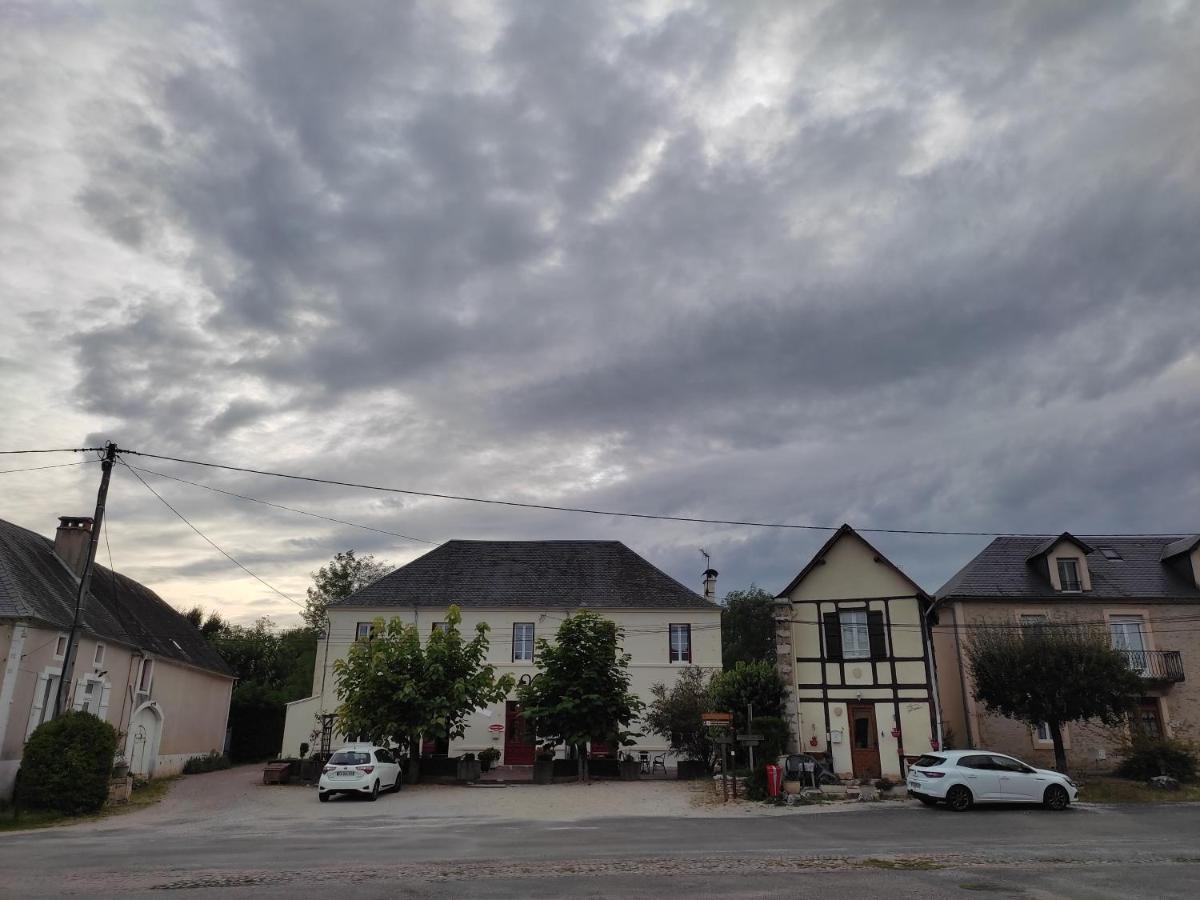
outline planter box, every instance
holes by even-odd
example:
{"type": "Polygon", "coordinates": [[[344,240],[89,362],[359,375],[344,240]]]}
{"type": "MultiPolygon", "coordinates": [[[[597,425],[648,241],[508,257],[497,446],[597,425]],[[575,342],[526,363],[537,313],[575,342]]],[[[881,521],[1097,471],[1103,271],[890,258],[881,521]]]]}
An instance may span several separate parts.
{"type": "Polygon", "coordinates": [[[459,782],[468,782],[477,781],[481,775],[481,765],[478,760],[474,759],[470,760],[462,759],[457,760],[457,768],[456,777],[459,782]]]}
{"type": "Polygon", "coordinates": [[[535,760],[533,767],[533,782],[536,784],[549,784],[553,783],[555,774],[555,760],[535,760]]]}
{"type": "Polygon", "coordinates": [[[622,781],[632,781],[640,779],[640,773],[641,765],[639,760],[635,759],[629,760],[622,760],[619,765],[619,776],[622,781]]]}

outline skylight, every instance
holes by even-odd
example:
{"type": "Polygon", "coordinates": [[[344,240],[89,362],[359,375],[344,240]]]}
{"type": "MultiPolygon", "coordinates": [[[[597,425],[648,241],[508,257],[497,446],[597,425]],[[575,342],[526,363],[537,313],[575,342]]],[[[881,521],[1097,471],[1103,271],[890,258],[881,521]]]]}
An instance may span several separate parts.
{"type": "Polygon", "coordinates": [[[1100,551],[1105,558],[1111,560],[1122,560],[1121,556],[1114,548],[1108,547],[1100,547],[1100,551]]]}

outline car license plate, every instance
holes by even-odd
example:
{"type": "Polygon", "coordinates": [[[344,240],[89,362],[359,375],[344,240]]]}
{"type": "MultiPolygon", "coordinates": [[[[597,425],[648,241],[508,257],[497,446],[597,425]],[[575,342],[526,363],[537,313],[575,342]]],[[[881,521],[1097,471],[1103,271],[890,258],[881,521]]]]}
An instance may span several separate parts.
{"type": "Polygon", "coordinates": [[[920,781],[913,779],[909,779],[908,786],[913,789],[917,789],[920,788],[922,783],[920,781]]]}
{"type": "Polygon", "coordinates": [[[353,770],[340,770],[335,774],[339,777],[355,777],[358,773],[353,770]]]}

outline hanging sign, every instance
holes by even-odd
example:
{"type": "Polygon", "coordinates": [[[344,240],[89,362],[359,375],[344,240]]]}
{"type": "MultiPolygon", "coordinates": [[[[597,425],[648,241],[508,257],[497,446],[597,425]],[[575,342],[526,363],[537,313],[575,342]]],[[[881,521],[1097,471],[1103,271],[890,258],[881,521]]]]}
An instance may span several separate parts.
{"type": "Polygon", "coordinates": [[[498,723],[494,723],[488,726],[488,730],[493,733],[502,733],[505,729],[505,725],[498,723]]]}

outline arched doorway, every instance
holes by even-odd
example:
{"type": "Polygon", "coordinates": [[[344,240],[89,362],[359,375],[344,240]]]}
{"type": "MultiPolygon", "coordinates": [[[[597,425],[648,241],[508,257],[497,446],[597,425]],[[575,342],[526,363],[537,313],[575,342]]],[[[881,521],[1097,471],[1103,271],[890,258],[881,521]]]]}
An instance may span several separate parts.
{"type": "Polygon", "coordinates": [[[128,731],[126,755],[130,763],[130,772],[149,778],[153,777],[159,752],[162,729],[162,714],[155,703],[147,703],[137,709],[131,717],[128,731]]]}

